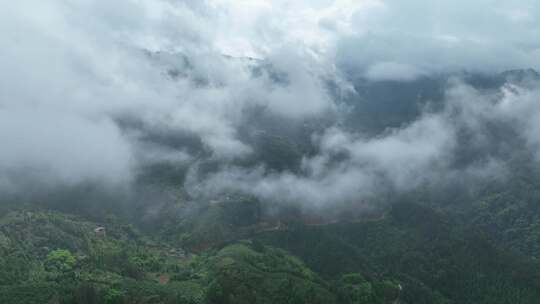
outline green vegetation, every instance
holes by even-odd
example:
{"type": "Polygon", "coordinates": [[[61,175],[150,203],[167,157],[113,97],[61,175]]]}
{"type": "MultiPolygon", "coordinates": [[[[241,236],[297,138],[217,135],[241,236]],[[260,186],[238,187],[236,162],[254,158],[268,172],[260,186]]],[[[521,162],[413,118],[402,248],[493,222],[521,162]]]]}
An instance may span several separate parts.
{"type": "Polygon", "coordinates": [[[457,228],[454,221],[425,207],[412,204],[396,204],[385,216],[370,220],[311,226],[292,221],[279,228],[265,226],[255,221],[239,220],[239,216],[256,215],[253,205],[245,202],[213,205],[203,210],[195,220],[167,229],[151,237],[115,219],[99,224],[57,212],[15,211],[5,213],[0,219],[0,303],[191,303],[212,304],[245,303],[335,303],[343,304],[428,303],[448,304],[453,303],[537,303],[540,298],[540,266],[528,259],[506,253],[480,237],[457,228]],[[224,239],[208,239],[205,227],[230,227],[224,239]],[[107,227],[106,236],[95,234],[94,229],[99,226],[107,227]],[[214,226],[206,226],[207,221],[213,221],[214,226]]]}
{"type": "Polygon", "coordinates": [[[0,303],[167,303],[202,303],[202,288],[196,280],[192,282],[172,282],[166,287],[161,280],[161,277],[176,276],[189,267],[179,262],[180,258],[167,246],[157,246],[144,237],[135,237],[131,226],[109,224],[106,237],[94,234],[94,229],[98,225],[77,218],[51,212],[12,212],[1,218],[0,229],[2,236],[0,284],[0,303]]]}
{"type": "Polygon", "coordinates": [[[390,279],[400,283],[403,289],[401,298],[408,303],[536,303],[540,297],[540,266],[530,261],[503,252],[484,240],[456,229],[452,222],[426,208],[411,204],[399,204],[382,220],[369,222],[347,223],[318,227],[297,226],[293,229],[266,233],[258,238],[265,244],[283,248],[302,259],[310,267],[328,280],[339,280],[342,274],[348,272],[359,272],[368,277],[381,280],[390,279]]]}
{"type": "Polygon", "coordinates": [[[2,246],[0,281],[0,303],[217,303],[337,303],[338,293],[334,283],[326,282],[296,258],[282,250],[268,247],[257,241],[237,241],[195,254],[185,253],[180,249],[143,237],[131,227],[111,224],[107,226],[107,237],[93,233],[97,224],[53,212],[20,212],[7,213],[1,220],[2,246]]]}

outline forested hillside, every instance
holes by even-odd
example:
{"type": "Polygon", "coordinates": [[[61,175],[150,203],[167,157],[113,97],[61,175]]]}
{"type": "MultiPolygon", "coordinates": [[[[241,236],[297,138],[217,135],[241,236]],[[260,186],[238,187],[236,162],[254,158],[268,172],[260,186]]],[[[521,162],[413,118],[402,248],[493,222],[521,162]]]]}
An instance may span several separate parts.
{"type": "Polygon", "coordinates": [[[245,216],[248,203],[219,206],[230,210],[220,215],[200,217],[201,226],[230,227],[227,237],[209,239],[194,227],[175,237],[163,232],[148,234],[118,219],[97,223],[56,212],[20,210],[3,214],[0,223],[1,276],[0,299],[7,303],[395,303],[534,303],[540,298],[540,265],[530,259],[501,250],[473,231],[468,231],[452,220],[425,207],[413,204],[399,204],[385,211],[382,216],[332,224],[306,224],[299,218],[280,221],[278,226],[264,226],[260,223],[243,224],[231,223],[231,215],[245,216]],[[95,232],[95,227],[106,227],[106,236],[95,232]]]}

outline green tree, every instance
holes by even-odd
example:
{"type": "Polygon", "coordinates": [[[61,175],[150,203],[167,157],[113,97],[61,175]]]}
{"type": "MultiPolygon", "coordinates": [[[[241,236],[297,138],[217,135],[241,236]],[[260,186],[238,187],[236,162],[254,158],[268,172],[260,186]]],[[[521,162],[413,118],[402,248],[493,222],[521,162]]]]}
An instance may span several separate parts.
{"type": "Polygon", "coordinates": [[[69,250],[62,249],[58,249],[52,251],[47,254],[45,261],[45,268],[49,273],[49,279],[57,281],[63,279],[71,275],[74,275],[72,271],[76,263],[76,259],[69,250]]]}

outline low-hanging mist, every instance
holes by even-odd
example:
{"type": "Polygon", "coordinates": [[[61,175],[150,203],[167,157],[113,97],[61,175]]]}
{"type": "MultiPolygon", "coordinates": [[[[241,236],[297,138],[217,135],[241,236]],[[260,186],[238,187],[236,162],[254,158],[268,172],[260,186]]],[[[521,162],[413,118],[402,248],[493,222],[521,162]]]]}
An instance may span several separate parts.
{"type": "Polygon", "coordinates": [[[0,73],[0,190],[3,194],[26,193],[29,187],[43,191],[92,183],[111,191],[139,191],[141,180],[172,171],[168,186],[184,189],[189,200],[209,201],[230,193],[240,193],[278,204],[294,204],[311,210],[345,205],[369,208],[373,196],[410,191],[421,186],[461,182],[470,185],[496,177],[503,180],[513,159],[524,154],[533,163],[540,161],[540,74],[523,68],[540,68],[540,46],[531,42],[538,34],[537,4],[526,0],[507,5],[495,0],[472,4],[460,1],[445,9],[455,13],[456,8],[472,12],[465,20],[455,14],[437,14],[442,8],[422,0],[406,5],[408,20],[395,17],[404,6],[396,1],[305,1],[293,5],[283,1],[114,1],[49,1],[45,3],[25,0],[1,4],[0,73]],[[467,23],[475,23],[480,15],[490,26],[469,27],[467,23]],[[386,95],[377,92],[379,86],[385,86],[386,95]]]}

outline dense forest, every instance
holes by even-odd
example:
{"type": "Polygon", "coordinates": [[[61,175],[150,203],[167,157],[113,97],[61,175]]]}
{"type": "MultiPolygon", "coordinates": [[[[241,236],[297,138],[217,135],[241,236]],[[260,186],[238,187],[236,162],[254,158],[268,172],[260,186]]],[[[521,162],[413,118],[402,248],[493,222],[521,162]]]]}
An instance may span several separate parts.
{"type": "Polygon", "coordinates": [[[237,219],[255,215],[249,203],[215,205],[201,211],[194,223],[186,223],[181,227],[162,227],[163,231],[146,233],[116,217],[97,223],[54,211],[38,211],[25,208],[5,212],[0,223],[1,257],[1,298],[3,303],[396,303],[535,303],[540,296],[540,265],[532,258],[514,253],[482,237],[474,230],[464,229],[452,219],[423,206],[411,203],[396,204],[378,217],[335,223],[306,224],[301,218],[288,218],[270,225],[266,223],[239,223],[237,219]],[[95,231],[101,225],[106,228],[106,235],[95,231]]]}

